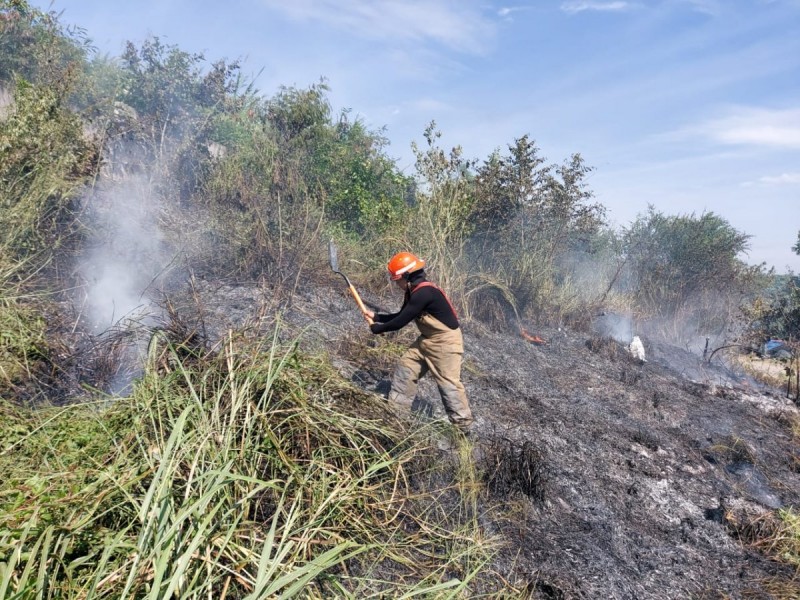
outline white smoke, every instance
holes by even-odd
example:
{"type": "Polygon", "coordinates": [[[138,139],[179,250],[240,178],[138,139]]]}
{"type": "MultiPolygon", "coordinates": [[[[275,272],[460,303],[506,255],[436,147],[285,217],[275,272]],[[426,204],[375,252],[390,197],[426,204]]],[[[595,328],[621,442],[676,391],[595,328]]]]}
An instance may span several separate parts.
{"type": "Polygon", "coordinates": [[[597,316],[594,322],[594,328],[595,332],[602,336],[611,338],[620,343],[629,344],[633,338],[632,319],[630,315],[610,312],[606,312],[597,316]]]}
{"type": "Polygon", "coordinates": [[[96,234],[89,242],[78,268],[85,282],[83,308],[84,318],[96,335],[125,322],[150,320],[157,309],[150,300],[157,288],[158,280],[170,258],[164,247],[163,236],[159,228],[159,203],[148,180],[142,176],[134,176],[117,182],[105,181],[95,188],[89,199],[91,230],[96,234]]]}
{"type": "Polygon", "coordinates": [[[166,203],[152,179],[142,171],[132,174],[116,169],[107,169],[84,199],[85,219],[91,233],[78,260],[77,270],[83,283],[78,299],[82,322],[99,342],[107,341],[106,346],[114,349],[109,364],[116,368],[106,391],[116,394],[126,393],[132,381],[141,374],[142,360],[153,326],[162,321],[162,309],[159,304],[170,265],[174,262],[174,252],[162,229],[166,203]]]}

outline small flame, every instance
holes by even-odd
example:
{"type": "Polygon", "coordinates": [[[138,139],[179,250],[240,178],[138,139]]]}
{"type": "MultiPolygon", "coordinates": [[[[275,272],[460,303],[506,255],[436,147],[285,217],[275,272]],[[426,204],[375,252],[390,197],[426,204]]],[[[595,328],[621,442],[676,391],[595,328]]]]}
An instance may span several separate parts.
{"type": "Polygon", "coordinates": [[[536,344],[542,345],[547,343],[545,340],[536,335],[532,335],[528,333],[525,329],[520,327],[520,335],[527,341],[531,343],[536,344]]]}

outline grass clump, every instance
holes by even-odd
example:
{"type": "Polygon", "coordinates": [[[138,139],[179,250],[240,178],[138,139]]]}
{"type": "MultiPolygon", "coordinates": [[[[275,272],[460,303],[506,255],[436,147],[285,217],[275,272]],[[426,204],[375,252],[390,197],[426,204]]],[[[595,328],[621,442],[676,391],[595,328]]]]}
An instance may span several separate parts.
{"type": "Polygon", "coordinates": [[[797,365],[793,364],[789,361],[770,358],[762,358],[752,354],[738,354],[733,357],[732,361],[757,381],[771,386],[786,388],[788,382],[793,389],[795,386],[794,381],[789,372],[796,373],[797,365]]]}
{"type": "Polygon", "coordinates": [[[47,345],[44,319],[36,312],[15,300],[5,295],[0,290],[0,390],[11,390],[20,382],[33,376],[32,372],[40,360],[47,356],[47,345]]]}
{"type": "Polygon", "coordinates": [[[42,309],[43,302],[41,296],[29,290],[30,284],[29,278],[25,275],[25,268],[30,266],[24,261],[14,261],[8,255],[0,256],[0,397],[26,399],[34,395],[38,387],[38,381],[47,369],[52,344],[47,335],[47,326],[42,309]]]}
{"type": "Polygon", "coordinates": [[[755,464],[756,460],[754,451],[745,440],[735,435],[724,436],[718,443],[709,446],[704,453],[705,458],[714,464],[719,463],[727,465],[740,463],[755,464]]]}
{"type": "Polygon", "coordinates": [[[726,515],[726,521],[729,528],[741,541],[759,550],[771,559],[785,567],[776,571],[776,575],[761,583],[773,599],[782,600],[794,600],[799,597],[797,583],[800,579],[800,515],[795,508],[786,508],[768,512],[750,518],[730,512],[726,515]]]}
{"type": "Polygon", "coordinates": [[[800,576],[800,513],[792,509],[786,509],[777,511],[772,535],[760,541],[759,545],[770,555],[781,561],[794,567],[799,578],[800,576]]]}
{"type": "Polygon", "coordinates": [[[281,346],[276,335],[271,344],[230,336],[220,352],[158,360],[155,356],[130,397],[38,411],[20,410],[4,403],[0,455],[0,466],[6,474],[0,497],[0,597],[145,598],[380,597],[390,589],[393,597],[442,597],[498,584],[479,576],[492,554],[492,544],[481,535],[475,519],[475,493],[465,494],[469,477],[457,477],[459,470],[423,458],[430,449],[425,433],[408,431],[381,400],[354,388],[337,376],[323,359],[300,355],[295,345],[281,346]]]}

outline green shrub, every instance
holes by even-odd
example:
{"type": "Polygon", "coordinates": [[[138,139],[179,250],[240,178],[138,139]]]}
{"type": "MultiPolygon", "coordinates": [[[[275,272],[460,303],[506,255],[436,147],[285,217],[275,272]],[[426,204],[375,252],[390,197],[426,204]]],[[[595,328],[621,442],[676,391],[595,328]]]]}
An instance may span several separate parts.
{"type": "Polygon", "coordinates": [[[417,187],[414,205],[401,236],[392,240],[390,246],[394,251],[409,250],[424,258],[435,279],[448,293],[457,305],[464,307],[468,293],[467,282],[469,270],[465,268],[465,255],[466,245],[473,228],[470,218],[474,207],[475,196],[471,173],[472,161],[464,159],[460,146],[445,152],[438,144],[441,133],[432,121],[424,132],[426,144],[425,149],[412,145],[416,157],[417,187]]]}
{"type": "Polygon", "coordinates": [[[657,317],[662,321],[671,323],[674,330],[667,333],[674,339],[681,339],[682,332],[694,336],[698,334],[720,334],[730,327],[739,314],[739,304],[763,284],[762,267],[747,267],[738,256],[747,250],[749,236],[735,229],[724,219],[714,214],[667,216],[650,207],[647,214],[639,217],[625,233],[625,250],[629,267],[628,278],[622,285],[628,285],[642,314],[657,317]]]}
{"type": "Polygon", "coordinates": [[[84,30],[75,27],[65,28],[60,22],[57,14],[53,12],[44,12],[31,7],[25,0],[0,0],[0,83],[11,84],[19,77],[45,87],[60,86],[82,68],[83,63],[91,48],[84,30]]]}
{"type": "Polygon", "coordinates": [[[9,114],[0,121],[0,244],[9,256],[24,257],[56,249],[71,223],[75,194],[84,179],[96,167],[97,149],[84,135],[81,120],[64,106],[62,97],[56,89],[32,85],[22,80],[18,80],[13,104],[9,114]]]}

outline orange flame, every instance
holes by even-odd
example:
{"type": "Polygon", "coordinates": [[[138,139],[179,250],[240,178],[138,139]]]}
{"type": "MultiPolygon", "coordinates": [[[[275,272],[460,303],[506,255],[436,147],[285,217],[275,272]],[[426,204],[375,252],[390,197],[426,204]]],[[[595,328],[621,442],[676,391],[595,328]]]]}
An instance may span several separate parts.
{"type": "Polygon", "coordinates": [[[523,338],[527,341],[534,344],[546,344],[547,342],[543,339],[536,335],[532,335],[527,332],[524,328],[520,328],[520,333],[523,338]]]}

